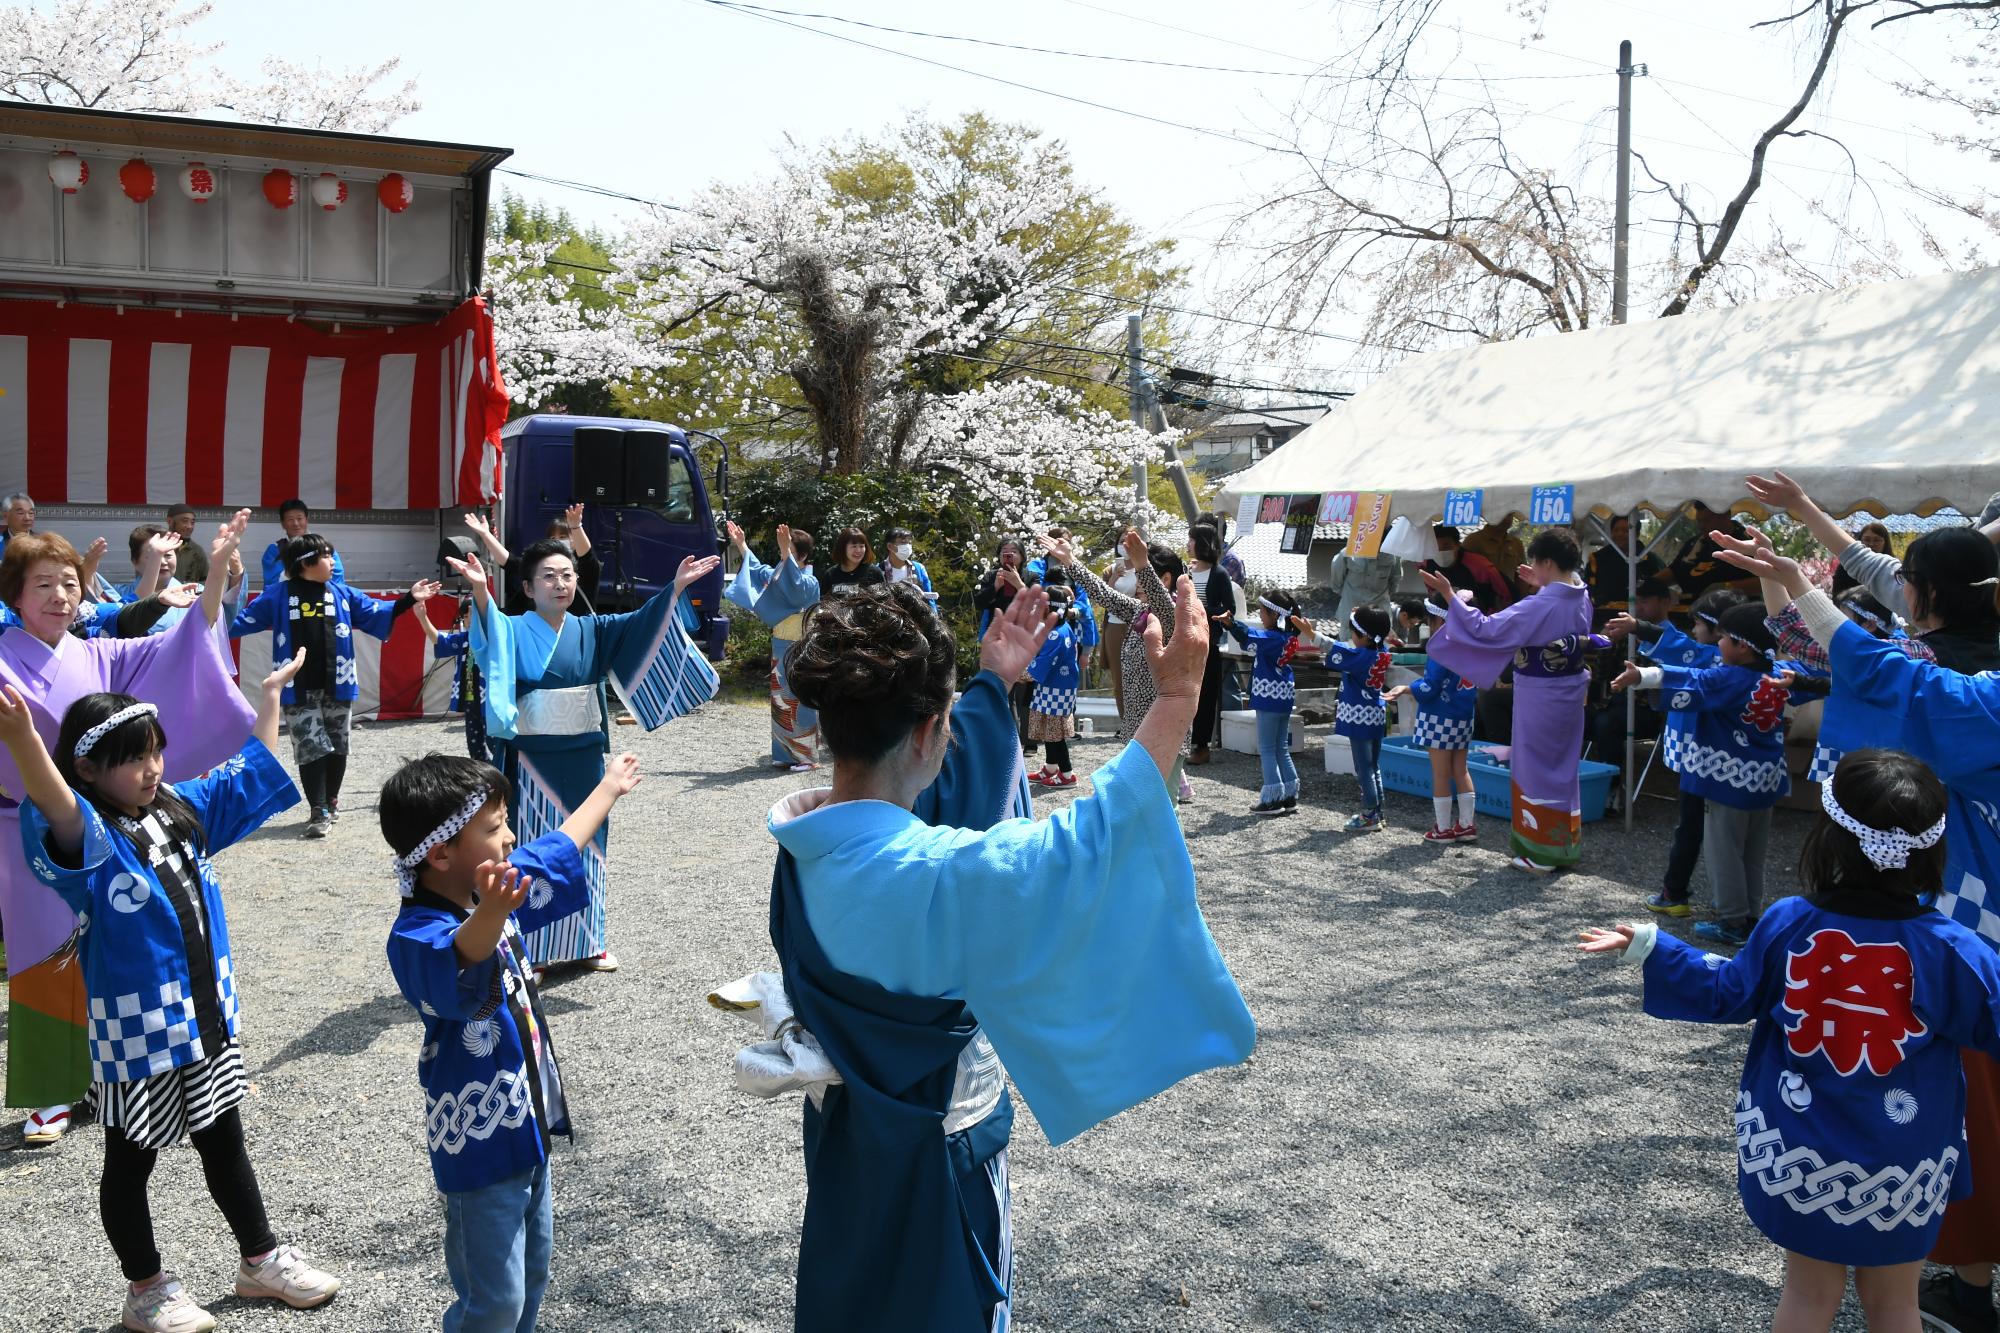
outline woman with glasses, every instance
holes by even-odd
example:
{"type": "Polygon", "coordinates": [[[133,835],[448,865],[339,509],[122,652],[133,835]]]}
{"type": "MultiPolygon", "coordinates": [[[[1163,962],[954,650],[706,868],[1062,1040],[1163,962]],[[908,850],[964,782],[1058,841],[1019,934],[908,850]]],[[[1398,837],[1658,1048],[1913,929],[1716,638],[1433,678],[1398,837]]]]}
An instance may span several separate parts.
{"type": "MultiPolygon", "coordinates": [[[[567,542],[544,538],[527,546],[519,556],[533,610],[506,616],[491,594],[487,572],[476,556],[448,562],[471,589],[470,648],[484,684],[483,706],[488,742],[511,785],[510,819],[522,844],[562,826],[602,782],[610,736],[599,693],[608,680],[648,730],[712,697],[719,680],[688,634],[700,625],[683,594],[720,563],[716,556],[684,559],[672,584],[633,612],[616,615],[570,613],[578,590],[575,556],[567,542]]],[[[605,902],[608,823],[584,851],[589,893],[584,907],[529,934],[529,951],[537,968],[574,963],[593,971],[615,971],[619,962],[608,950],[605,902]]]]}
{"type": "Polygon", "coordinates": [[[234,639],[266,630],[272,633],[272,660],[281,663],[303,648],[307,661],[281,695],[285,725],[291,740],[310,817],[302,835],[310,840],[326,838],[339,815],[339,799],[347,762],[352,705],[358,697],[359,676],[352,636],[355,629],[386,640],[398,615],[434,595],[441,587],[436,581],[421,580],[392,604],[355,590],[339,578],[334,550],[325,537],[311,532],[288,539],[283,552],[284,579],[269,584],[255,601],[232,618],[229,632],[234,639]]]}

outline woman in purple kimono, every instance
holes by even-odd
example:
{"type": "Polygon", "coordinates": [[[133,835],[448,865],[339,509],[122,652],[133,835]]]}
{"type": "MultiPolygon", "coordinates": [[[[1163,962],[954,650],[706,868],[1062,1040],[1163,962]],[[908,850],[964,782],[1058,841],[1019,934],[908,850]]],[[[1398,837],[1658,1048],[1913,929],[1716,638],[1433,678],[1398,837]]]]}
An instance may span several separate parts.
{"type": "Polygon", "coordinates": [[[1538,584],[1538,591],[1490,617],[1454,597],[1450,581],[1435,571],[1423,571],[1424,582],[1447,611],[1446,623],[1429,639],[1428,655],[1483,689],[1493,686],[1510,663],[1516,669],[1510,768],[1512,799],[1510,846],[1516,868],[1542,875],[1575,864],[1580,855],[1581,806],[1579,769],[1589,683],[1586,653],[1609,642],[1591,634],[1592,604],[1578,573],[1582,554],[1575,534],[1565,527],[1541,531],[1527,547],[1528,563],[1521,576],[1538,584]]]}
{"type": "MultiPolygon", "coordinates": [[[[126,693],[159,707],[162,726],[180,739],[167,763],[166,781],[196,777],[237,753],[250,733],[255,715],[236,687],[227,638],[216,629],[226,580],[209,580],[198,604],[200,614],[187,616],[171,630],[144,638],[76,638],[68,632],[83,595],[83,559],[60,535],[25,534],[10,541],[0,562],[0,596],[21,624],[0,634],[0,684],[11,685],[28,703],[45,744],[54,745],[62,717],[76,699],[105,690],[126,693]]],[[[68,1107],[89,1085],[82,974],[69,947],[78,919],[56,894],[34,879],[25,860],[19,825],[20,774],[9,756],[0,750],[0,924],[4,924],[9,982],[7,1106],[38,1108],[23,1131],[28,1143],[50,1143],[68,1127],[68,1107]]],[[[210,549],[212,569],[226,568],[251,515],[245,509],[221,527],[210,549]]]]}

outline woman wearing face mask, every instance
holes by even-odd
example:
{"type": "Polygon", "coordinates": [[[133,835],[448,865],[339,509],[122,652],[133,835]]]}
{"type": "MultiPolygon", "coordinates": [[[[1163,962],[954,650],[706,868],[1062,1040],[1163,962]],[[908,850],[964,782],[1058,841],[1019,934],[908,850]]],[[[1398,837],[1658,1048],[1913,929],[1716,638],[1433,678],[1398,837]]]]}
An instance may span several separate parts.
{"type": "Polygon", "coordinates": [[[935,593],[925,565],[915,560],[912,534],[907,528],[897,527],[888,534],[888,555],[880,567],[884,581],[892,584],[911,580],[930,600],[935,600],[935,593]]]}
{"type": "Polygon", "coordinates": [[[1472,591],[1475,607],[1485,614],[1491,614],[1511,604],[1513,600],[1511,587],[1495,568],[1481,556],[1462,550],[1459,529],[1446,525],[1437,525],[1433,530],[1440,554],[1433,560],[1425,562],[1424,569],[1444,576],[1454,588],[1472,591]]]}

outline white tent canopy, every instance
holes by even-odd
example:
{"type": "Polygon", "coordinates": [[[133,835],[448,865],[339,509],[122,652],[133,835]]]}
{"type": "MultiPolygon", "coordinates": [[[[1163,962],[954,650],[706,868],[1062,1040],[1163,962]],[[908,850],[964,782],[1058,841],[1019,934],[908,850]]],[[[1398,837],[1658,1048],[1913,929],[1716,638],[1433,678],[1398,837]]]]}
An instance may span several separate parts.
{"type": "Polygon", "coordinates": [[[1447,490],[1484,489],[1484,513],[1527,512],[1536,484],[1574,484],[1577,511],[1671,510],[1698,498],[1719,509],[1759,510],[1741,483],[1745,472],[1784,469],[1830,512],[1929,513],[1948,504],[1974,512],[2000,487],[2000,268],[1976,272],[1863,287],[1568,334],[1477,346],[1412,359],[1227,484],[1229,505],[1246,495],[1371,491],[1392,493],[1391,512],[1421,521],[1441,516],[1447,490]]]}

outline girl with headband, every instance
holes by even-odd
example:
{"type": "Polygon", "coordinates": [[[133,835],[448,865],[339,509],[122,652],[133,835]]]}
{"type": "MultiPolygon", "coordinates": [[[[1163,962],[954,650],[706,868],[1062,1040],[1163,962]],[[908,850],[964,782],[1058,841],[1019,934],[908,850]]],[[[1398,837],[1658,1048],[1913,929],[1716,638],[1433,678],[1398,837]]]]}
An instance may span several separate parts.
{"type": "MultiPolygon", "coordinates": [[[[1476,713],[1477,691],[1473,683],[1442,662],[1431,659],[1422,678],[1388,694],[1391,701],[1406,694],[1416,699],[1418,708],[1413,740],[1429,752],[1432,776],[1434,825],[1424,839],[1434,844],[1477,840],[1474,786],[1469,773],[1469,750],[1476,713]]],[[[1449,607],[1435,599],[1422,603],[1433,633],[1444,624],[1449,607]]],[[[1461,588],[1453,599],[1470,604],[1474,594],[1461,588]]]]}
{"type": "Polygon", "coordinates": [[[1263,778],[1259,802],[1250,811],[1254,815],[1271,817],[1295,812],[1300,783],[1290,749],[1290,725],[1297,689],[1290,662],[1301,653],[1314,651],[1302,645],[1299,635],[1307,623],[1298,616],[1298,600],[1287,592],[1275,591],[1258,598],[1259,627],[1254,628],[1227,621],[1224,628],[1253,653],[1249,706],[1256,719],[1263,778]]]}
{"type": "Polygon", "coordinates": [[[1346,833],[1376,832],[1383,827],[1383,791],[1380,773],[1380,754],[1387,723],[1387,707],[1383,690],[1392,662],[1389,613],[1379,608],[1365,605],[1352,611],[1342,628],[1350,638],[1344,645],[1316,633],[1301,642],[1320,651],[1328,668],[1340,676],[1334,731],[1348,740],[1363,807],[1342,826],[1346,833]]]}
{"type": "Polygon", "coordinates": [[[1961,1047],[2000,1056],[2000,957],[1970,931],[1930,904],[1946,877],[1946,789],[1919,760],[1898,751],[1865,748],[1846,755],[1821,791],[1824,818],[1807,836],[1798,867],[1803,894],[1782,899],[1763,914],[1744,949],[1725,962],[1646,923],[1582,931],[1584,953],[1618,953],[1641,965],[1645,1012],[1659,1018],[1753,1025],[1734,1111],[1739,1194],[1752,1223],[1787,1254],[1776,1328],[1828,1329],[1841,1308],[1849,1268],[1870,1329],[1916,1329],[1920,1274],[1951,1202],[1971,1194],[1961,1047]]]}
{"type": "Polygon", "coordinates": [[[236,1295],[306,1308],[329,1301],[341,1284],[273,1234],[246,1150],[239,1106],[247,1086],[238,1034],[239,995],[223,898],[210,859],[301,799],[275,755],[281,692],[303,666],[302,652],[267,675],[252,736],[236,755],[197,780],[164,783],[168,739],[156,706],[119,692],[88,694],[66,710],[51,756],[21,695],[11,685],[0,690],[0,736],[22,777],[21,831],[32,873],[83,921],[76,943],[89,1010],[90,1096],[106,1135],[99,1198],[103,1225],[128,1284],[121,1319],[124,1329],[185,1333],[216,1327],[161,1263],[146,1188],[159,1152],[189,1136],[199,1154],[212,1197],[235,1235],[242,1258],[234,1279],[236,1295]]]}

